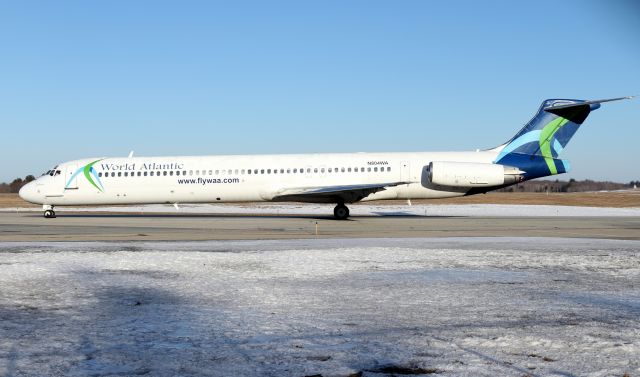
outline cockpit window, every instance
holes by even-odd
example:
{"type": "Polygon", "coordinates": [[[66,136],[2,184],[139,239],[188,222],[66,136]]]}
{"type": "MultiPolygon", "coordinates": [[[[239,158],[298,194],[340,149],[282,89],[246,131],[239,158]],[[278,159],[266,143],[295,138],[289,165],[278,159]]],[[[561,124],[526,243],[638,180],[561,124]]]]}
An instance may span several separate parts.
{"type": "Polygon", "coordinates": [[[61,171],[56,169],[58,168],[58,164],[51,169],[42,174],[42,176],[48,175],[51,176],[57,175],[61,174],[61,171]]]}

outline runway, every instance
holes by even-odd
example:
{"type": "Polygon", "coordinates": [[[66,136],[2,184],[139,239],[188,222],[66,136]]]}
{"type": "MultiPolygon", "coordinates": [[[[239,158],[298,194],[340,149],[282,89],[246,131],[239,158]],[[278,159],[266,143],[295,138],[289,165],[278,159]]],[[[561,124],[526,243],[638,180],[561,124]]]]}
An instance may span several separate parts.
{"type": "Polygon", "coordinates": [[[329,216],[294,214],[213,214],[191,213],[184,214],[154,213],[139,214],[131,213],[70,212],[61,213],[57,219],[44,219],[39,212],[0,212],[0,241],[145,241],[234,240],[325,238],[397,238],[430,237],[551,237],[617,239],[640,240],[640,217],[635,216],[619,217],[593,216],[586,217],[572,216],[552,216],[534,217],[512,216],[412,216],[393,215],[371,216],[365,215],[355,216],[345,221],[338,221],[329,216]]]}

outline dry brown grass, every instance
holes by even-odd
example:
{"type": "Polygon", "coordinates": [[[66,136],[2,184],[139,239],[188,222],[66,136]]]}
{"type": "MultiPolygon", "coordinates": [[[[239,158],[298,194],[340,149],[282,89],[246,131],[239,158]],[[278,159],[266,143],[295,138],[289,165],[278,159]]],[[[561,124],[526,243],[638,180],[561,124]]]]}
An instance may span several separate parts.
{"type": "Polygon", "coordinates": [[[640,207],[640,190],[628,191],[601,192],[565,193],[501,193],[503,192],[482,194],[465,197],[443,199],[427,200],[415,200],[411,203],[448,204],[515,204],[542,205],[586,206],[589,207],[640,207]]]}
{"type": "Polygon", "coordinates": [[[41,206],[31,204],[24,201],[16,194],[0,193],[0,208],[12,208],[19,207],[23,208],[28,207],[39,207],[41,206]]]}
{"type": "MultiPolygon", "coordinates": [[[[491,193],[457,198],[426,200],[413,200],[412,204],[509,204],[548,205],[580,206],[597,207],[640,207],[640,190],[631,190],[627,191],[605,192],[565,193],[491,193]]],[[[31,204],[24,201],[15,194],[0,194],[0,208],[31,207],[37,208],[41,206],[31,204]]],[[[390,201],[381,201],[375,203],[377,204],[403,204],[407,202],[403,200],[392,200],[390,201]]]]}

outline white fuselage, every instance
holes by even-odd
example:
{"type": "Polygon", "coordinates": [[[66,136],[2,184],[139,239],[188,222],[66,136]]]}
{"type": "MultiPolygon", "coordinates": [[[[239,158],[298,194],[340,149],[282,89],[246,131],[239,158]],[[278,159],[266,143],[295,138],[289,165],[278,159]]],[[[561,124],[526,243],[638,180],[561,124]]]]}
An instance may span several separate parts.
{"type": "Polygon", "coordinates": [[[58,165],[54,170],[59,173],[40,177],[21,193],[22,197],[31,202],[47,205],[100,205],[123,204],[187,203],[270,201],[287,190],[328,186],[374,184],[388,182],[408,182],[367,195],[361,200],[440,198],[464,195],[469,189],[440,188],[430,185],[425,174],[426,168],[431,161],[446,161],[491,163],[496,157],[497,151],[477,151],[472,152],[366,153],[279,155],[157,157],[101,158],[77,160],[58,165]],[[79,169],[96,160],[92,172],[82,171],[78,174],[79,169]],[[94,185],[87,176],[93,177],[94,185]]]}

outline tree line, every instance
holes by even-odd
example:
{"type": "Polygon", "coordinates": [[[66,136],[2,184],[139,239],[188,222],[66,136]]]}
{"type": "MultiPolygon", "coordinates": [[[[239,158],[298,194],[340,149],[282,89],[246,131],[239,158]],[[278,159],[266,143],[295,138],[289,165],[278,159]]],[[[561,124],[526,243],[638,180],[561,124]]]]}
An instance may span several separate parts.
{"type": "Polygon", "coordinates": [[[18,178],[14,179],[11,183],[0,183],[0,193],[18,193],[21,187],[36,179],[33,175],[28,175],[24,178],[18,178]]]}
{"type": "Polygon", "coordinates": [[[606,181],[580,180],[570,179],[569,181],[551,180],[534,180],[528,181],[512,186],[504,188],[497,191],[508,192],[575,192],[604,191],[627,190],[640,187],[640,181],[632,181],[628,183],[621,183],[606,181]]]}

